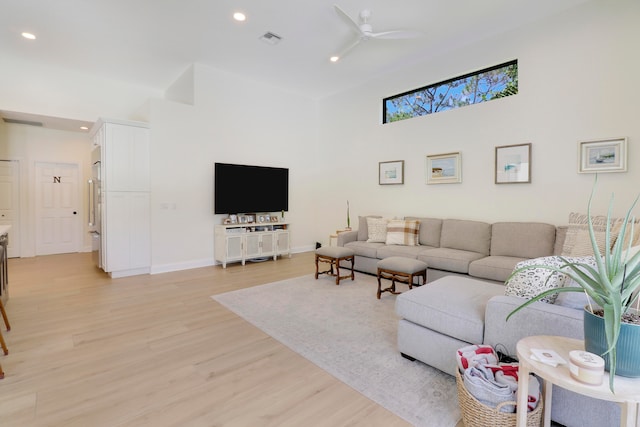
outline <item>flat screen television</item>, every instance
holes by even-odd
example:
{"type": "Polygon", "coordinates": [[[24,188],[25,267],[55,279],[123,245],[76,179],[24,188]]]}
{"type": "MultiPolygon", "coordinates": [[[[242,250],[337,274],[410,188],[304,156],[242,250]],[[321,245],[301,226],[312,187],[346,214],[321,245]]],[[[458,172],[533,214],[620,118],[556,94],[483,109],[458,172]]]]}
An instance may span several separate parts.
{"type": "Polygon", "coordinates": [[[263,213],[288,211],[289,170],[285,168],[219,163],[214,164],[214,214],[263,213]]]}

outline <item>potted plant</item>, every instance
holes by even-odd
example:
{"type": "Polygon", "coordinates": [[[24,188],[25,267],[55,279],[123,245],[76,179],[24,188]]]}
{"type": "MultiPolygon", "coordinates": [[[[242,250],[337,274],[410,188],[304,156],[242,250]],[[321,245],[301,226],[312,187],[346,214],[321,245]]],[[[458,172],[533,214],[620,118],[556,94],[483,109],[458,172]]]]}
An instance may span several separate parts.
{"type": "MultiPolygon", "coordinates": [[[[582,262],[560,257],[564,264],[558,267],[547,265],[532,265],[515,270],[507,280],[522,271],[537,268],[541,268],[565,274],[576,282],[578,286],[574,286],[551,289],[540,294],[520,306],[510,313],[507,319],[515,313],[533,302],[557,292],[585,292],[599,307],[594,307],[590,304],[585,307],[585,346],[588,351],[600,354],[604,358],[610,373],[609,386],[612,392],[617,363],[619,359],[619,339],[622,325],[627,323],[634,332],[640,334],[640,318],[638,310],[632,306],[639,304],[640,274],[640,252],[631,255],[632,238],[635,218],[631,214],[638,200],[638,196],[629,209],[621,225],[619,233],[612,247],[612,222],[611,214],[613,202],[612,196],[607,216],[605,235],[605,247],[603,251],[599,250],[591,217],[591,203],[595,193],[597,177],[590,196],[587,210],[589,233],[594,254],[596,269],[589,262],[582,262]],[[599,346],[591,342],[590,329],[595,319],[603,325],[604,333],[599,333],[607,341],[600,347],[605,351],[592,351],[599,346]]],[[[640,336],[631,340],[631,356],[636,360],[630,364],[637,368],[637,373],[625,373],[624,376],[640,377],[640,336]]]]}

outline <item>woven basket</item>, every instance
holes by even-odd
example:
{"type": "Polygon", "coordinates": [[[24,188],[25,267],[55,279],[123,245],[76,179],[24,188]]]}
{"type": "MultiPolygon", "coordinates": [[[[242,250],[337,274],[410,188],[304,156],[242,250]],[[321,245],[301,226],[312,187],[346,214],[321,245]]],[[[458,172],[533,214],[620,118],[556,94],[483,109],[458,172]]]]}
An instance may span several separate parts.
{"type": "MultiPolygon", "coordinates": [[[[515,405],[517,402],[504,402],[493,408],[481,403],[472,395],[467,391],[459,371],[456,374],[457,392],[463,420],[465,427],[516,427],[517,414],[501,412],[498,409],[505,405],[515,405]]],[[[542,419],[543,409],[542,398],[535,409],[527,414],[527,427],[540,427],[542,419]]]]}

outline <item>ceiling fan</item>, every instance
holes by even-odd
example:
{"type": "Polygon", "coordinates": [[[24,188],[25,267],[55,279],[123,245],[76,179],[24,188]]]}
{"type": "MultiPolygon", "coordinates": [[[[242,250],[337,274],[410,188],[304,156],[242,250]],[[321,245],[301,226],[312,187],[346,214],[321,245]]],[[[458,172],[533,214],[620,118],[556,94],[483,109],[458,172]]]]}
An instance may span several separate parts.
{"type": "Polygon", "coordinates": [[[334,5],[335,11],[341,18],[356,34],[357,38],[340,51],[340,53],[331,57],[331,61],[335,62],[345,56],[349,51],[362,42],[370,40],[383,39],[410,39],[423,36],[422,32],[407,30],[394,30],[375,33],[372,26],[369,22],[372,13],[367,9],[362,10],[359,14],[359,22],[353,19],[338,6],[334,5]]]}

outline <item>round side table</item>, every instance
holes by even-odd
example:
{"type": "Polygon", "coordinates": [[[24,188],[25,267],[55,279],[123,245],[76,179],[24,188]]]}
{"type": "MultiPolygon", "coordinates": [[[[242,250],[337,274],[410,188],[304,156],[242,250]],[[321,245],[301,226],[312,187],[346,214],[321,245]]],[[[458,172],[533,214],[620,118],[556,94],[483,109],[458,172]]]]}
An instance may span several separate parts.
{"type": "MultiPolygon", "coordinates": [[[[532,336],[520,340],[517,345],[517,354],[520,365],[518,386],[519,390],[528,390],[529,373],[535,373],[544,380],[543,394],[544,404],[544,426],[549,427],[551,410],[552,386],[554,384],[571,391],[590,397],[619,403],[622,407],[621,420],[621,427],[637,427],[640,423],[638,408],[640,400],[640,378],[628,378],[616,376],[614,381],[615,395],[609,390],[609,372],[604,373],[602,384],[598,386],[584,384],[575,380],[570,376],[569,367],[569,352],[573,350],[584,350],[584,341],[557,336],[532,336]],[[547,349],[554,350],[568,363],[554,367],[531,359],[531,349],[547,349]]],[[[527,402],[527,393],[519,393],[517,405],[517,426],[526,426],[527,402]]]]}

